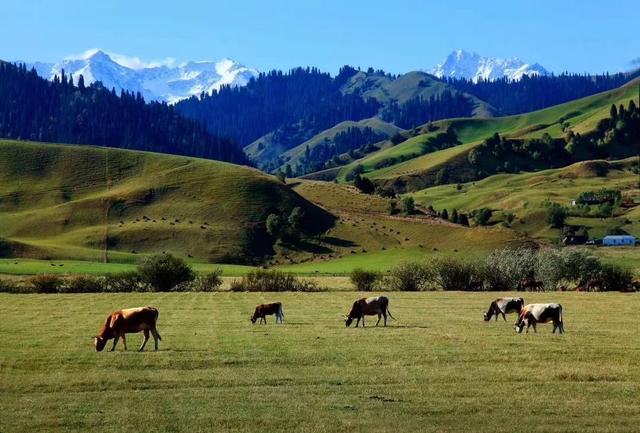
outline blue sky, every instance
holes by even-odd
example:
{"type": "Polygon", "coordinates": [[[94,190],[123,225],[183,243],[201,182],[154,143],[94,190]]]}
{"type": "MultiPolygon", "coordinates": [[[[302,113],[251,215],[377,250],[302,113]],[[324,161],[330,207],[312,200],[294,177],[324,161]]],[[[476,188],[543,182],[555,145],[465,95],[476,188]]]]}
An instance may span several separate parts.
{"type": "Polygon", "coordinates": [[[178,61],[214,59],[228,57],[261,70],[311,65],[334,73],[342,64],[379,68],[396,73],[432,67],[454,49],[462,48],[488,56],[505,57],[517,56],[528,62],[538,62],[552,71],[593,72],[629,70],[633,59],[640,58],[640,0],[618,0],[611,2],[592,0],[479,1],[357,0],[241,0],[179,1],[106,0],[90,2],[69,2],[38,0],[0,0],[0,59],[14,59],[52,61],[93,48],[134,56],[149,61],[171,57],[178,61]]]}

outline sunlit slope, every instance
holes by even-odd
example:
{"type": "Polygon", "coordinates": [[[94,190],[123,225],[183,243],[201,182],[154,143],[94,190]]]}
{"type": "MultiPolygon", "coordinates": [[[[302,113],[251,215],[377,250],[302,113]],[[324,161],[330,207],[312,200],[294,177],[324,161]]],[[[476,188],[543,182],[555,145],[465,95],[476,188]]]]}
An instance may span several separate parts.
{"type": "Polygon", "coordinates": [[[547,133],[554,137],[562,136],[561,124],[563,124],[577,133],[585,134],[594,129],[599,120],[608,117],[611,104],[627,104],[633,98],[638,98],[638,87],[640,80],[636,79],[621,88],[534,112],[513,116],[494,118],[471,118],[446,120],[432,123],[432,128],[438,130],[429,132],[426,127],[421,129],[420,134],[394,147],[381,150],[343,167],[338,174],[338,179],[344,180],[347,174],[358,165],[362,165],[368,177],[386,182],[398,179],[415,183],[413,190],[420,188],[420,181],[416,181],[417,176],[423,178],[421,182],[426,186],[437,170],[445,166],[455,168],[464,162],[469,151],[496,132],[514,138],[535,138],[547,133]],[[419,154],[423,144],[430,138],[450,127],[456,134],[462,146],[425,154],[419,154]],[[394,157],[397,163],[379,169],[380,162],[394,157]]]}
{"type": "Polygon", "coordinates": [[[139,254],[161,253],[165,251],[200,260],[244,263],[254,261],[271,248],[264,231],[264,221],[269,213],[287,212],[296,206],[302,206],[313,227],[320,228],[330,225],[331,217],[273,178],[256,170],[231,164],[185,157],[93,147],[2,141],[0,145],[0,237],[10,240],[14,255],[98,260],[131,261],[139,254]]]}

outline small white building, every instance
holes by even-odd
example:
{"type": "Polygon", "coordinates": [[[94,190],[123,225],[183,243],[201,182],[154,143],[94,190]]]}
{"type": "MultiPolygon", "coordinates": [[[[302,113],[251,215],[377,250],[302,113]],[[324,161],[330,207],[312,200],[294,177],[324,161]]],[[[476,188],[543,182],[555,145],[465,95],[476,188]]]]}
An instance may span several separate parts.
{"type": "Polygon", "coordinates": [[[604,237],[602,241],[602,246],[635,246],[636,240],[635,236],[627,235],[610,235],[604,237]]]}

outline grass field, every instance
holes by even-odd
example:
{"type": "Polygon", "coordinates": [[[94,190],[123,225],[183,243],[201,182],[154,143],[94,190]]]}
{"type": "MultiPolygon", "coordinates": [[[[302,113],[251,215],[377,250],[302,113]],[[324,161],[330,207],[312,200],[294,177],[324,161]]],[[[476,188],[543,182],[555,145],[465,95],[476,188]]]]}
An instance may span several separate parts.
{"type": "Polygon", "coordinates": [[[132,432],[217,432],[232,431],[255,432],[514,432],[634,432],[640,423],[640,349],[636,316],[639,295],[555,293],[525,294],[525,301],[557,301],[563,303],[566,335],[551,335],[550,325],[540,325],[538,334],[514,335],[511,322],[482,322],[482,315],[495,293],[390,293],[390,310],[396,318],[387,329],[372,327],[344,329],[343,316],[359,293],[346,293],[284,294],[196,294],[0,295],[3,311],[0,317],[0,432],[132,432]],[[160,310],[158,328],[162,336],[159,352],[135,353],[141,336],[129,336],[129,352],[95,353],[91,341],[108,312],[118,307],[152,304],[160,310]],[[251,326],[248,319],[256,302],[282,300],[285,314],[285,325],[251,326]]]}

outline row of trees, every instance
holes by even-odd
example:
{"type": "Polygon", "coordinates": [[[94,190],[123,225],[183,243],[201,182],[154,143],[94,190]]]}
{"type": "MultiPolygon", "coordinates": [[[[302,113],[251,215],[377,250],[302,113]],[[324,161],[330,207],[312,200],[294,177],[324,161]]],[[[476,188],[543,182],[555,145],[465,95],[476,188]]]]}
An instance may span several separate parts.
{"type": "Polygon", "coordinates": [[[627,82],[640,75],[640,70],[630,74],[626,73],[595,75],[566,74],[543,76],[523,76],[521,80],[516,81],[505,78],[493,81],[481,80],[475,82],[471,80],[450,78],[445,81],[461,91],[469,93],[481,99],[497,109],[503,115],[508,115],[529,112],[620,87],[627,82]]]}
{"type": "Polygon", "coordinates": [[[402,103],[393,102],[383,109],[380,116],[386,121],[405,129],[410,129],[421,125],[427,122],[448,118],[461,117],[468,117],[472,115],[473,111],[473,105],[468,97],[460,92],[445,91],[438,95],[433,95],[428,98],[418,97],[414,98],[402,103]]]}
{"type": "Polygon", "coordinates": [[[0,62],[0,137],[27,140],[97,145],[194,156],[249,164],[244,154],[231,140],[208,133],[203,124],[189,120],[177,113],[174,108],[160,103],[146,103],[140,94],[123,91],[118,96],[114,90],[107,90],[98,82],[86,87],[82,74],[75,80],[62,71],[61,76],[49,81],[38,76],[34,70],[27,70],[25,66],[0,62]]]}

